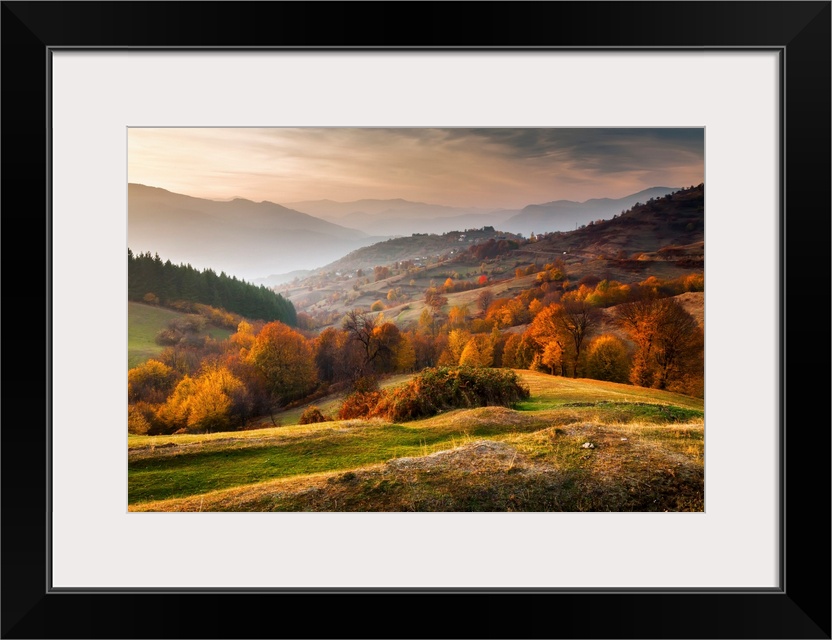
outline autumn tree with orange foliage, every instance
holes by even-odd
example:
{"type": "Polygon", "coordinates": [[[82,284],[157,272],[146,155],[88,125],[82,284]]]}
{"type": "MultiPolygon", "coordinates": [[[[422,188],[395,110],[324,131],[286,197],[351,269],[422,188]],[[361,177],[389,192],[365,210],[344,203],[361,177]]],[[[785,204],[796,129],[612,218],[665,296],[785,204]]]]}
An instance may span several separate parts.
{"type": "Polygon", "coordinates": [[[704,345],[703,332],[694,319],[675,298],[658,298],[646,292],[639,300],[616,306],[616,321],[637,347],[630,375],[631,383],[641,386],[668,389],[672,387],[683,388],[689,392],[697,387],[697,379],[703,377],[702,364],[704,345]]]}
{"type": "Polygon", "coordinates": [[[656,374],[654,384],[658,389],[669,389],[676,383],[682,383],[686,377],[694,375],[701,366],[704,348],[704,338],[703,333],[693,316],[686,311],[679,302],[672,298],[661,299],[658,321],[659,329],[656,336],[656,347],[654,354],[656,365],[656,374]]]}
{"type": "Polygon", "coordinates": [[[591,334],[598,322],[598,311],[578,296],[569,297],[565,294],[561,303],[549,305],[540,311],[529,326],[528,332],[543,352],[551,341],[556,345],[550,348],[550,354],[548,358],[550,369],[554,369],[554,363],[559,362],[561,375],[566,375],[567,364],[571,364],[572,376],[579,377],[582,351],[586,338],[591,334]]]}
{"type": "MultiPolygon", "coordinates": [[[[398,350],[401,346],[402,338],[400,330],[391,322],[386,322],[381,314],[377,316],[373,316],[360,309],[355,309],[347,313],[342,324],[343,330],[361,355],[360,362],[357,369],[354,373],[353,380],[381,373],[391,373],[397,369],[399,358],[398,350]]],[[[404,362],[407,358],[402,356],[404,362]]]]}
{"type": "Polygon", "coordinates": [[[312,348],[304,336],[279,322],[272,322],[265,325],[256,338],[247,358],[255,366],[266,382],[266,386],[273,400],[278,407],[309,394],[317,379],[312,348]]]}
{"type": "Polygon", "coordinates": [[[559,316],[559,321],[563,329],[572,341],[572,352],[573,358],[572,363],[573,377],[579,377],[579,365],[585,339],[593,332],[599,321],[598,311],[583,299],[571,299],[564,295],[560,305],[562,310],[559,316]]]}
{"type": "Polygon", "coordinates": [[[530,320],[530,314],[528,308],[520,299],[514,298],[505,301],[496,301],[503,303],[495,309],[493,304],[486,317],[495,319],[499,326],[504,328],[515,326],[526,323],[530,320]]]}
{"type": "Polygon", "coordinates": [[[651,387],[653,379],[652,353],[655,345],[655,337],[658,327],[656,320],[657,301],[654,297],[645,295],[641,299],[620,305],[616,309],[615,322],[624,330],[635,345],[636,349],[630,374],[630,381],[636,386],[651,387]]]}
{"type": "Polygon", "coordinates": [[[561,317],[563,310],[561,304],[552,304],[542,309],[528,327],[526,334],[537,346],[537,351],[544,354],[544,363],[553,375],[557,372],[562,376],[567,376],[567,360],[568,338],[561,322],[561,317]]]}
{"type": "Polygon", "coordinates": [[[556,340],[551,340],[546,344],[540,357],[540,363],[549,368],[550,375],[555,375],[556,371],[560,371],[560,375],[565,375],[566,358],[564,349],[562,343],[556,340]]]}

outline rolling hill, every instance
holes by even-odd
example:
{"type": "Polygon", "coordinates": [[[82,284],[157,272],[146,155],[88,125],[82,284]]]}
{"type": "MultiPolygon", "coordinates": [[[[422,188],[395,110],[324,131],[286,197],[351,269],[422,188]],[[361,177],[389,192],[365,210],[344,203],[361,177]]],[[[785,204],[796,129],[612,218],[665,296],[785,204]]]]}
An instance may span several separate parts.
{"type": "Polygon", "coordinates": [[[456,254],[467,251],[470,246],[493,239],[501,239],[519,242],[520,237],[495,230],[492,226],[478,229],[470,229],[464,232],[459,231],[447,232],[443,234],[415,234],[411,236],[391,239],[358,249],[343,257],[323,267],[321,271],[346,271],[359,269],[370,270],[377,265],[387,265],[397,262],[410,260],[422,263],[427,263],[452,252],[456,254]]]}
{"type": "MultiPolygon", "coordinates": [[[[375,301],[382,300],[386,306],[385,315],[404,325],[415,323],[424,307],[424,292],[428,287],[443,283],[447,277],[473,282],[485,274],[495,299],[511,297],[535,285],[536,275],[515,276],[515,269],[535,264],[539,266],[559,260],[564,262],[570,282],[575,283],[587,276],[629,283],[640,281],[651,275],[668,279],[704,271],[704,184],[645,202],[614,218],[571,231],[542,234],[532,242],[504,232],[479,230],[474,232],[421,235],[393,239],[359,249],[296,283],[284,285],[279,289],[299,310],[317,314],[320,318],[341,316],[353,307],[369,308],[375,301]],[[477,248],[493,240],[506,246],[496,256],[481,258],[477,248]],[[391,266],[390,277],[375,282],[370,268],[377,265],[391,266]],[[396,270],[395,262],[413,259],[413,266],[396,270]],[[397,300],[388,304],[386,296],[391,289],[397,290],[397,300]],[[355,271],[360,268],[371,281],[362,284],[355,271]]],[[[445,312],[453,305],[467,305],[473,310],[480,288],[448,294],[445,312]]]]}
{"type": "Polygon", "coordinates": [[[531,398],[512,409],[494,406],[450,411],[430,418],[395,424],[380,420],[346,420],[215,434],[129,437],[129,510],[139,511],[702,511],[704,507],[704,433],[702,400],[651,389],[583,379],[568,379],[527,371],[517,371],[531,391],[531,398]]]}

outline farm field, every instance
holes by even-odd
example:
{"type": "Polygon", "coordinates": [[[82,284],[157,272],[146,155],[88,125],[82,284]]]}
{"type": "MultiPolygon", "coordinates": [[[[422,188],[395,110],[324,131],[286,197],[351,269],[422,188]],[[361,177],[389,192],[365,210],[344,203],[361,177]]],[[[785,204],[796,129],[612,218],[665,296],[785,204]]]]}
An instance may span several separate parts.
{"type": "MultiPolygon", "coordinates": [[[[303,406],[275,416],[281,426],[223,433],[128,437],[129,505],[130,511],[703,511],[704,505],[704,400],[630,385],[584,379],[574,379],[517,369],[532,395],[512,408],[486,407],[448,411],[430,418],[393,424],[379,419],[356,419],[297,425],[303,406]]],[[[336,410],[341,399],[335,396],[314,402],[328,416],[336,410]]],[[[387,379],[387,386],[404,383],[411,376],[402,375],[387,379]]]]}

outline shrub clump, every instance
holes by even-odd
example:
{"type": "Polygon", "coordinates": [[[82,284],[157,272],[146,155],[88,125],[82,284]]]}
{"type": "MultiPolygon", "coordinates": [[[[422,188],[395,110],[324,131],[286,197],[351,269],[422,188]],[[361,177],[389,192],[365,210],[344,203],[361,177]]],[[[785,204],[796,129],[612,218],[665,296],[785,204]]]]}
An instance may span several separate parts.
{"type": "Polygon", "coordinates": [[[393,421],[404,421],[433,416],[444,410],[490,406],[501,406],[510,407],[519,401],[528,398],[530,394],[528,387],[522,384],[514,371],[503,369],[464,366],[460,367],[441,367],[425,369],[404,386],[378,392],[355,393],[346,398],[339,414],[341,418],[381,417],[393,421]]]}
{"type": "Polygon", "coordinates": [[[329,419],[321,412],[317,406],[311,405],[303,412],[299,419],[299,425],[302,425],[329,421],[329,419]]]}
{"type": "Polygon", "coordinates": [[[344,420],[358,418],[369,417],[381,399],[382,393],[378,391],[356,391],[346,397],[339,410],[338,418],[344,420]]]}

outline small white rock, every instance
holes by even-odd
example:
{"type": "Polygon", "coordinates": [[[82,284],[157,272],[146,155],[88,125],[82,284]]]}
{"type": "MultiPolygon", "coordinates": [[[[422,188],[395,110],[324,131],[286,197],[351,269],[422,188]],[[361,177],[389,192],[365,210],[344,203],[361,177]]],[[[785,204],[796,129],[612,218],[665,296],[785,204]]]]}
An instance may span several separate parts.
{"type": "Polygon", "coordinates": [[[625,437],[623,437],[619,439],[622,441],[626,441],[629,439],[625,437]]]}
{"type": "Polygon", "coordinates": [[[585,449],[591,449],[595,448],[595,445],[593,443],[589,442],[586,442],[582,444],[581,447],[585,449]]]}

